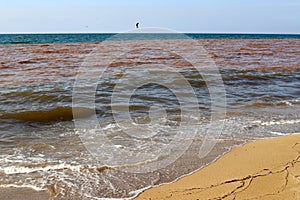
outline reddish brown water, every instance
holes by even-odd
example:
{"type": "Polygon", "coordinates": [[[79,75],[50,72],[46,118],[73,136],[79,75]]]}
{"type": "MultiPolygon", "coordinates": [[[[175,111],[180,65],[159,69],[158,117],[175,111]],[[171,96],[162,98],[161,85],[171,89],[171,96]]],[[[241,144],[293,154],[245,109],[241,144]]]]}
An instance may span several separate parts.
{"type": "MultiPolygon", "coordinates": [[[[74,130],[72,107],[72,93],[77,71],[88,56],[97,47],[98,43],[14,45],[0,45],[0,181],[1,187],[12,185],[38,188],[51,190],[56,198],[87,199],[94,197],[129,197],[134,194],[130,192],[152,185],[172,181],[201,167],[210,162],[236,144],[263,137],[271,137],[299,132],[300,128],[300,39],[248,40],[199,40],[198,45],[204,47],[209,59],[213,59],[221,74],[227,97],[227,119],[218,143],[211,153],[203,159],[196,158],[203,138],[200,134],[193,138],[193,144],[181,158],[165,168],[149,173],[140,174],[128,173],[118,170],[114,167],[105,167],[102,161],[93,159],[82,143],[78,130],[74,130]]],[[[201,75],[193,70],[191,64],[178,55],[164,50],[165,45],[175,49],[185,48],[193,58],[193,48],[190,41],[154,41],[132,42],[137,48],[123,57],[113,61],[108,67],[104,76],[99,80],[95,100],[97,117],[109,132],[109,138],[113,140],[118,131],[114,127],[111,108],[111,96],[117,80],[127,74],[125,69],[137,69],[142,65],[164,64],[180,71],[193,88],[198,99],[198,106],[202,118],[197,120],[205,123],[209,118],[211,109],[209,93],[201,75]],[[161,45],[162,49],[149,49],[142,45],[148,43],[161,45]]],[[[175,95],[166,88],[158,85],[148,85],[138,89],[131,99],[131,114],[134,119],[146,124],[149,108],[154,104],[164,108],[168,114],[166,119],[161,117],[160,121],[167,120],[168,124],[177,126],[180,107],[175,95]]],[[[107,45],[105,51],[108,57],[118,50],[118,45],[107,45]]],[[[94,112],[94,108],[79,108],[83,114],[94,112]]],[[[164,125],[150,128],[154,133],[164,129],[164,125]]],[[[181,84],[169,76],[170,81],[175,84],[181,84]]],[[[87,70],[97,70],[97,66],[92,66],[87,70]]],[[[124,105],[118,105],[121,113],[124,105]]],[[[126,140],[125,144],[132,145],[126,140]]],[[[122,89],[127,89],[125,84],[122,89]]],[[[157,147],[162,143],[156,143],[157,147]]]]}

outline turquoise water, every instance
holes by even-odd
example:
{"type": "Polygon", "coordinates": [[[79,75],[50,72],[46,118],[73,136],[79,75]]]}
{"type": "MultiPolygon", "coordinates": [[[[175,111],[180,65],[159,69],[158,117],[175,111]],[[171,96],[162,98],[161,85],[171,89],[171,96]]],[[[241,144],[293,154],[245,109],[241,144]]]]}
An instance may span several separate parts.
{"type": "MultiPolygon", "coordinates": [[[[0,34],[0,44],[33,44],[56,43],[69,43],[92,42],[101,42],[107,39],[112,36],[117,35],[114,33],[101,33],[97,34],[0,34]]],[[[207,33],[203,34],[187,33],[185,34],[193,39],[300,39],[300,34],[211,34],[207,33]]],[[[157,39],[171,39],[182,38],[182,34],[138,34],[134,34],[134,39],[146,40],[157,39]]],[[[127,34],[128,41],[133,39],[132,34],[127,34]]]]}

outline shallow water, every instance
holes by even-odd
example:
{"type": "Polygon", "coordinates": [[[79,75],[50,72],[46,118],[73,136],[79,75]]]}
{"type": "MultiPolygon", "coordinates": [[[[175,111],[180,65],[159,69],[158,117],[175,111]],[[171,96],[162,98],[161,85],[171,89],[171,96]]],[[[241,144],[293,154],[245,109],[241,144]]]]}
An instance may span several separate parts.
{"type": "MultiPolygon", "coordinates": [[[[102,198],[107,197],[121,198],[134,196],[134,191],[153,185],[172,181],[209,163],[235,145],[251,140],[268,137],[274,137],[299,132],[300,128],[299,110],[300,106],[300,39],[266,39],[248,40],[201,40],[196,43],[205,48],[204,65],[213,59],[220,72],[226,92],[227,109],[227,119],[217,119],[212,123],[217,126],[224,123],[222,134],[217,138],[217,144],[208,156],[201,159],[197,157],[213,113],[210,93],[204,78],[189,62],[179,55],[165,50],[168,45],[178,50],[183,48],[192,59],[199,55],[193,54],[193,42],[184,40],[130,42],[129,46],[134,46],[135,51],[130,51],[110,63],[102,77],[97,80],[95,90],[95,106],[85,104],[87,97],[84,90],[76,101],[84,103],[72,106],[76,77],[82,69],[95,73],[102,69],[98,64],[85,66],[90,55],[96,51],[99,43],[55,44],[36,44],[0,45],[0,175],[1,186],[9,185],[28,186],[40,189],[50,189],[54,198],[61,199],[67,198],[78,199],[102,198]],[[122,163],[116,166],[112,157],[96,159],[89,152],[89,143],[98,136],[99,127],[93,128],[90,118],[95,113],[101,129],[116,148],[131,148],[134,153],[154,152],[151,159],[140,163],[141,169],[149,163],[164,159],[169,153],[163,151],[169,140],[176,133],[184,117],[189,119],[184,130],[186,138],[177,138],[178,145],[187,143],[191,145],[179,159],[161,169],[143,173],[130,173],[123,170],[127,167],[122,163]],[[179,92],[187,97],[187,113],[197,110],[197,117],[184,116],[176,95],[167,87],[154,83],[136,87],[129,101],[130,116],[133,121],[123,117],[128,104],[111,100],[117,85],[121,93],[128,94],[135,85],[134,79],[123,79],[129,71],[134,72],[134,77],[144,79],[149,69],[143,66],[163,65],[170,68],[152,68],[153,77],[159,77],[161,83],[179,88],[179,92]],[[143,127],[151,137],[139,137],[142,132],[135,130],[136,137],[131,137],[123,133],[122,129],[133,122],[143,127]],[[74,109],[85,120],[87,128],[75,128],[73,114],[74,109]],[[193,91],[187,91],[182,81],[178,79],[178,72],[192,87],[193,91]],[[150,119],[149,114],[152,109],[163,110],[150,119]],[[117,125],[114,119],[113,112],[121,117],[117,125]],[[92,140],[81,138],[86,132],[92,140]],[[188,97],[191,93],[195,93],[197,100],[188,97]],[[151,49],[151,45],[157,45],[162,48],[151,49]],[[196,128],[198,134],[192,135],[196,128]],[[120,85],[119,80],[125,81],[120,85]]],[[[117,44],[108,44],[104,50],[108,58],[120,48],[117,44]]],[[[88,80],[81,86],[88,89],[91,85],[88,80]]],[[[172,153],[180,152],[179,148],[172,153]]]]}

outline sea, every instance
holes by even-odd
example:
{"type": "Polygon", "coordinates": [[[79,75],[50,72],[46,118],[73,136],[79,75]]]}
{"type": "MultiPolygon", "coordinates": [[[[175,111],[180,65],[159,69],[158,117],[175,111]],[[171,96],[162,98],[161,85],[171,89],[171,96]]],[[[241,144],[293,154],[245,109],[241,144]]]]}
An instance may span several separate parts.
{"type": "Polygon", "coordinates": [[[190,174],[211,163],[235,146],[259,139],[283,136],[300,132],[300,34],[202,34],[189,33],[185,34],[0,34],[0,188],[28,188],[39,191],[48,191],[53,199],[131,199],[145,189],[158,185],[172,182],[183,176],[190,174]]]}

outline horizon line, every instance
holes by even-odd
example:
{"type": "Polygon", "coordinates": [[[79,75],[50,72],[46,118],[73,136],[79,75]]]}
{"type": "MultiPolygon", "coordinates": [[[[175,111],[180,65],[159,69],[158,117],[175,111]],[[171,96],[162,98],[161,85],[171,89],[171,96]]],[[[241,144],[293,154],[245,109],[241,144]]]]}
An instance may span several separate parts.
{"type": "MultiPolygon", "coordinates": [[[[300,31],[299,33],[297,32],[197,32],[191,31],[193,32],[178,32],[179,35],[180,34],[272,34],[277,35],[275,34],[288,35],[300,35],[300,31]]],[[[129,34],[131,33],[123,32],[0,32],[0,35],[7,34],[129,34]]],[[[177,34],[177,33],[166,33],[169,34],[177,34]]],[[[158,33],[161,34],[165,34],[163,33],[158,33]]]]}

